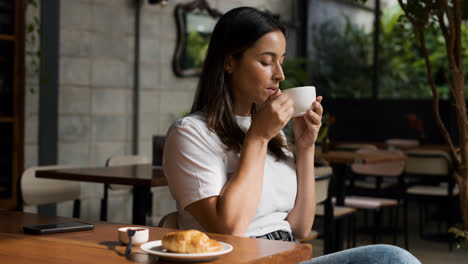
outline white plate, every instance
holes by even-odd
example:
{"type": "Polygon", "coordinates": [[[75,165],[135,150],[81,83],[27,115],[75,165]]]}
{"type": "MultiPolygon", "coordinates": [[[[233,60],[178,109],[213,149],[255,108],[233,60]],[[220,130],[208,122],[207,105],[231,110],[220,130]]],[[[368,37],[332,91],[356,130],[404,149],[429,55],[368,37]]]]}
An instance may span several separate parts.
{"type": "Polygon", "coordinates": [[[226,254],[232,251],[233,247],[229,244],[222,242],[218,242],[223,246],[222,250],[216,252],[204,253],[176,253],[170,252],[162,247],[162,243],[161,239],[156,241],[151,241],[140,245],[140,249],[145,252],[154,255],[158,256],[163,259],[183,262],[206,261],[214,259],[221,255],[226,254]]]}

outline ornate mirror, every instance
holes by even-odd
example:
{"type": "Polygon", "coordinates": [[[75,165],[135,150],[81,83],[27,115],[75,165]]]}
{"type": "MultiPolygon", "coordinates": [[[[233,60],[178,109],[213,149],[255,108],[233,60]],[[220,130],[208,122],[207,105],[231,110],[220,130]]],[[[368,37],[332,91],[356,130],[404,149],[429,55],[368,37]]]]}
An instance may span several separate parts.
{"type": "Polygon", "coordinates": [[[218,11],[209,7],[208,3],[204,0],[195,0],[191,2],[183,4],[178,4],[175,9],[175,16],[177,27],[177,44],[173,59],[173,68],[176,75],[181,77],[196,76],[200,74],[212,32],[217,21],[222,14],[218,11]]]}

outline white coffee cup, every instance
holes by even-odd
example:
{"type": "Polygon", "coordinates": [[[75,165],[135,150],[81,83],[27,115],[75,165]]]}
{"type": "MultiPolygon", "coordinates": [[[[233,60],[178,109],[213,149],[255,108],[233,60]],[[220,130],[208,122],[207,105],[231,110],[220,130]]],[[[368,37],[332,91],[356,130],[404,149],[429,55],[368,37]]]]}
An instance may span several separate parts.
{"type": "Polygon", "coordinates": [[[293,107],[294,109],[293,116],[291,117],[296,117],[301,116],[305,114],[307,110],[311,108],[313,103],[316,99],[316,90],[314,86],[304,86],[300,87],[290,88],[283,91],[282,92],[290,97],[294,103],[293,107]]]}

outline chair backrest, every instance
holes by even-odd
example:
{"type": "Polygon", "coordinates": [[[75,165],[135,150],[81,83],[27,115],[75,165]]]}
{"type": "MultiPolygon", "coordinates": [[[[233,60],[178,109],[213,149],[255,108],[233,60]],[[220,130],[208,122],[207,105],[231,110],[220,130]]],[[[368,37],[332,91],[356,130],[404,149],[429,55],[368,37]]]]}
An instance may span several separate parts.
{"type": "MultiPolygon", "coordinates": [[[[146,164],[150,163],[150,161],[147,157],[143,156],[135,155],[114,155],[109,158],[106,162],[106,166],[118,166],[131,165],[146,164]]],[[[110,184],[109,187],[114,190],[121,189],[131,189],[131,186],[127,185],[110,184]]]]}
{"type": "Polygon", "coordinates": [[[315,185],[316,191],[316,203],[318,204],[324,202],[328,197],[329,184],[331,179],[332,172],[332,168],[329,166],[325,166],[323,167],[315,167],[314,171],[315,173],[315,177],[319,179],[317,180],[316,181],[315,185]],[[323,177],[326,176],[328,177],[323,177]]]}
{"type": "Polygon", "coordinates": [[[158,227],[160,227],[172,229],[178,229],[178,217],[179,215],[177,211],[176,212],[172,212],[164,216],[160,221],[158,225],[158,227]]]}
{"type": "Polygon", "coordinates": [[[356,151],[360,149],[366,149],[377,150],[377,146],[372,144],[362,143],[339,143],[341,144],[337,144],[334,148],[335,150],[352,151],[356,151]]]}
{"type": "Polygon", "coordinates": [[[404,152],[408,157],[405,169],[406,181],[411,185],[437,185],[446,184],[449,197],[456,186],[454,177],[453,176],[453,168],[451,158],[445,151],[439,150],[415,149],[404,152]]]}
{"type": "Polygon", "coordinates": [[[447,175],[452,172],[451,159],[449,155],[445,151],[439,150],[416,149],[412,150],[404,151],[408,158],[405,169],[406,173],[426,175],[447,175]]]}
{"type": "Polygon", "coordinates": [[[63,180],[43,179],[35,177],[36,171],[43,170],[54,170],[70,168],[72,166],[54,165],[52,166],[42,166],[29,168],[24,171],[21,177],[21,193],[24,206],[25,205],[36,205],[75,200],[80,198],[80,183],[73,181],[63,180]]]}
{"type": "Polygon", "coordinates": [[[153,148],[153,159],[152,164],[157,166],[161,166],[162,165],[163,155],[165,140],[165,135],[153,135],[153,142],[152,140],[153,148]]]}
{"type": "Polygon", "coordinates": [[[387,139],[385,142],[389,149],[405,149],[411,147],[417,147],[421,144],[420,143],[418,140],[414,139],[405,139],[394,138],[390,139],[387,139]]]}
{"type": "MultiPolygon", "coordinates": [[[[405,160],[401,161],[394,161],[374,163],[368,163],[370,164],[362,163],[352,163],[351,168],[352,172],[358,174],[362,175],[381,176],[392,176],[396,177],[401,175],[404,171],[405,167],[405,160]]],[[[402,156],[406,155],[402,152],[397,150],[385,150],[361,149],[356,152],[361,153],[389,153],[396,154],[402,156]]]]}
{"type": "Polygon", "coordinates": [[[147,157],[143,156],[135,155],[116,155],[109,158],[106,163],[107,166],[115,166],[130,165],[145,164],[150,163],[150,161],[147,157]]]}

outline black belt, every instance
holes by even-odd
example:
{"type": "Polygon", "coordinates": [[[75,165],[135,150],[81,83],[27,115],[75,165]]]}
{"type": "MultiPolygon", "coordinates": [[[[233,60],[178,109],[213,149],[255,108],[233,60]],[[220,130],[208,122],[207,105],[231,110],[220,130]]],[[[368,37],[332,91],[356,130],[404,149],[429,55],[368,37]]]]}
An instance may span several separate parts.
{"type": "Polygon", "coordinates": [[[256,236],[255,238],[265,239],[272,240],[292,241],[294,241],[294,239],[291,233],[286,231],[280,230],[276,231],[274,231],[264,235],[260,236],[256,236]]]}

